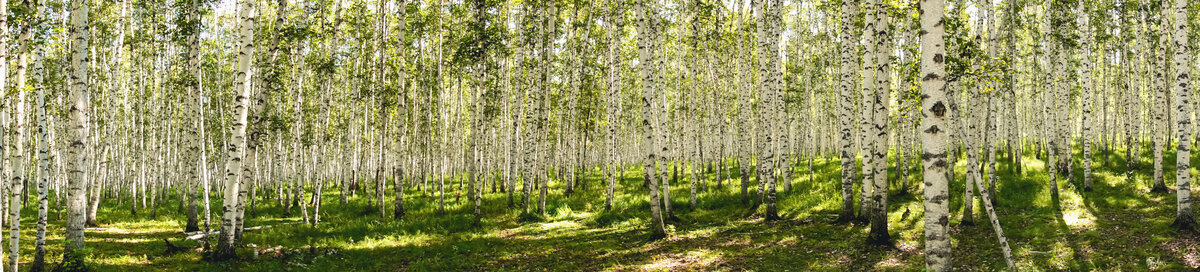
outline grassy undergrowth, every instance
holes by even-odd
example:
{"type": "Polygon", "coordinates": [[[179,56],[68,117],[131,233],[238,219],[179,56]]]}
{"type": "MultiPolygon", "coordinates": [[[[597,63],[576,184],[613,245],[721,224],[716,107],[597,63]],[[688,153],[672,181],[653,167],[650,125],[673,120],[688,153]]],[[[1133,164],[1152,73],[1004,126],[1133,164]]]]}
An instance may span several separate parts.
{"type": "MultiPolygon", "coordinates": [[[[472,203],[458,193],[458,182],[448,182],[446,211],[438,212],[436,195],[412,187],[406,194],[408,213],[404,220],[391,220],[391,188],[388,197],[388,218],[381,218],[378,208],[368,204],[367,192],[358,192],[347,205],[338,203],[339,191],[325,192],[320,225],[286,224],[300,221],[298,209],[286,218],[276,199],[260,199],[254,211],[247,211],[247,226],[274,226],[245,232],[245,243],[254,245],[240,251],[240,261],[205,263],[198,250],[167,254],[164,238],[177,245],[199,248],[197,241],[182,241],[185,218],[174,195],[154,212],[141,209],[136,217],[129,212],[130,200],[105,199],[98,215],[100,228],[87,231],[88,266],[101,271],[473,271],[716,270],[803,271],[923,270],[923,213],[919,181],[912,181],[906,193],[901,192],[894,157],[889,173],[892,186],[888,219],[895,247],[867,246],[865,224],[833,224],[840,205],[838,161],[816,160],[811,181],[805,166],[792,175],[793,190],[779,194],[781,221],[763,222],[757,212],[742,204],[738,180],[727,180],[719,187],[711,181],[718,175],[709,173],[709,190],[698,195],[698,208],[689,209],[687,176],[672,184],[671,200],[677,220],[668,221],[669,239],[650,241],[647,227],[649,205],[639,169],[630,168],[618,185],[614,209],[605,212],[603,186],[597,174],[589,175],[572,195],[564,196],[561,183],[552,182],[545,216],[521,216],[519,191],[516,208],[508,208],[506,194],[486,190],[483,209],[485,217],[480,226],[473,226],[472,203]]],[[[1078,168],[1075,181],[1060,182],[1061,198],[1051,199],[1043,162],[1026,153],[1024,174],[1014,174],[1005,157],[998,160],[998,212],[1020,270],[1189,270],[1200,265],[1200,241],[1194,233],[1179,233],[1169,227],[1175,210],[1175,194],[1148,194],[1151,161],[1148,153],[1140,157],[1140,168],[1130,180],[1125,177],[1125,159],[1119,153],[1095,155],[1095,191],[1083,192],[1078,168]]],[[[1002,270],[1005,266],[995,235],[981,206],[977,205],[974,226],[960,225],[963,196],[964,158],[958,166],[958,183],[952,184],[952,227],[954,266],[959,270],[1002,270]]],[[[21,263],[25,268],[32,260],[36,208],[32,202],[23,210],[21,263]]],[[[62,257],[62,221],[52,210],[48,239],[49,261],[56,262],[62,257]]],[[[219,224],[220,201],[213,203],[214,227],[219,224]]],[[[1174,153],[1166,155],[1164,165],[1174,165],[1174,153]]],[[[1165,176],[1171,185],[1175,174],[1169,166],[1165,176]]],[[[915,167],[910,176],[919,180],[920,174],[915,167]]]]}

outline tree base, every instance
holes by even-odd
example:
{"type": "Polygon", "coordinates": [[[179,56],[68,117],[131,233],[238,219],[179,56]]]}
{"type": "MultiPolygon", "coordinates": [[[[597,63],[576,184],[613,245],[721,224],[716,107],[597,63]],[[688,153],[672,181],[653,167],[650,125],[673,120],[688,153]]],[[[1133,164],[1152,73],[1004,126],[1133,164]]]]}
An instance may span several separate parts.
{"type": "Polygon", "coordinates": [[[1093,190],[1094,189],[1090,186],[1086,186],[1083,188],[1083,192],[1092,192],[1093,190]]]}
{"type": "Polygon", "coordinates": [[[846,224],[851,223],[855,221],[855,218],[852,212],[843,212],[835,219],[834,223],[837,224],[846,224]]]}
{"type": "Polygon", "coordinates": [[[1181,231],[1197,231],[1197,223],[1194,217],[1190,215],[1186,215],[1181,217],[1177,216],[1175,221],[1170,225],[1174,228],[1181,231]]]}
{"type": "Polygon", "coordinates": [[[209,248],[209,251],[205,252],[202,260],[213,262],[222,262],[229,261],[237,259],[237,254],[236,256],[235,250],[227,253],[220,252],[220,250],[213,248],[209,248]]]}
{"type": "Polygon", "coordinates": [[[652,232],[649,237],[649,240],[652,241],[656,241],[664,239],[668,237],[668,235],[664,232],[665,233],[656,232],[652,232]]]}
{"type": "Polygon", "coordinates": [[[878,234],[880,233],[872,233],[868,235],[866,242],[869,245],[887,246],[890,247],[894,246],[894,242],[890,239],[890,235],[886,233],[878,234]]]}
{"type": "Polygon", "coordinates": [[[218,243],[218,246],[214,248],[209,246],[207,242],[203,247],[204,249],[202,255],[202,260],[213,262],[221,262],[234,260],[238,258],[235,245],[226,245],[222,243],[218,243]]]}
{"type": "Polygon", "coordinates": [[[959,226],[974,226],[975,224],[972,219],[965,218],[960,222],[959,226]]]}
{"type": "Polygon", "coordinates": [[[35,272],[41,272],[45,271],[45,260],[44,255],[35,255],[35,259],[30,265],[30,271],[35,272]]]}
{"type": "Polygon", "coordinates": [[[1165,185],[1161,184],[1157,184],[1148,192],[1153,193],[1169,193],[1170,191],[1165,185]]]}

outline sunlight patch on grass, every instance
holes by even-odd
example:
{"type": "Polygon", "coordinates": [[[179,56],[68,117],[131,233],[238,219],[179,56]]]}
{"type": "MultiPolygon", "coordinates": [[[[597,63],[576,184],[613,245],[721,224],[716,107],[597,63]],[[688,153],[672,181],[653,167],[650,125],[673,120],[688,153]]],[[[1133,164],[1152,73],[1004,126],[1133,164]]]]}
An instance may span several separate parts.
{"type": "Polygon", "coordinates": [[[689,238],[705,238],[710,237],[714,234],[722,230],[722,228],[718,227],[708,227],[704,228],[700,228],[685,232],[677,236],[683,236],[689,238]]]}
{"type": "Polygon", "coordinates": [[[135,244],[142,243],[146,243],[152,241],[151,239],[144,239],[122,238],[118,239],[110,238],[106,238],[102,240],[105,242],[116,243],[135,244]]]}
{"type": "Polygon", "coordinates": [[[893,256],[888,256],[888,257],[880,261],[875,264],[875,267],[898,267],[902,265],[903,263],[901,260],[893,256]]]}
{"type": "Polygon", "coordinates": [[[119,222],[105,225],[97,229],[88,231],[108,233],[127,234],[152,234],[173,233],[182,231],[178,221],[144,220],[146,221],[124,222],[119,222]]]}
{"type": "Polygon", "coordinates": [[[1070,209],[1063,212],[1063,219],[1065,223],[1073,229],[1077,230],[1092,229],[1096,224],[1096,217],[1085,210],[1079,209],[1070,209]]]}
{"type": "Polygon", "coordinates": [[[115,255],[107,258],[95,258],[91,260],[98,264],[109,265],[148,265],[152,263],[147,259],[145,255],[115,255]]]}
{"type": "Polygon", "coordinates": [[[553,221],[555,222],[544,223],[539,225],[539,229],[548,231],[551,230],[574,229],[580,228],[582,226],[578,222],[572,221],[553,221]]]}
{"type": "Polygon", "coordinates": [[[1078,194],[1072,193],[1063,193],[1062,196],[1063,209],[1062,214],[1064,223],[1074,230],[1079,231],[1094,229],[1096,226],[1096,216],[1087,210],[1081,208],[1084,200],[1078,194]]]}
{"type": "Polygon", "coordinates": [[[1111,171],[1093,171],[1093,177],[1096,182],[1103,182],[1110,185],[1110,186],[1115,185],[1115,182],[1124,182],[1126,177],[1122,176],[1117,176],[1115,172],[1111,171]]]}
{"type": "Polygon", "coordinates": [[[1054,269],[1063,270],[1070,268],[1069,264],[1075,261],[1073,258],[1074,251],[1066,241],[1061,241],[1061,240],[1053,244],[1053,248],[1046,254],[1051,254],[1049,263],[1054,269]]]}
{"type": "Polygon", "coordinates": [[[371,237],[369,236],[359,241],[354,241],[341,246],[346,249],[372,249],[386,247],[415,246],[428,246],[435,236],[423,233],[416,233],[414,234],[392,235],[377,237],[371,237]]]}
{"type": "Polygon", "coordinates": [[[591,213],[582,212],[578,213],[574,212],[570,206],[570,205],[565,204],[556,208],[550,219],[555,220],[571,220],[588,217],[591,213]]]}
{"type": "Polygon", "coordinates": [[[679,254],[670,254],[659,257],[654,257],[651,263],[641,266],[641,270],[658,271],[693,270],[705,267],[709,267],[722,262],[722,255],[705,249],[698,249],[679,254]]]}
{"type": "Polygon", "coordinates": [[[788,236],[776,242],[776,245],[783,246],[793,246],[797,244],[798,240],[796,236],[788,236]]]}

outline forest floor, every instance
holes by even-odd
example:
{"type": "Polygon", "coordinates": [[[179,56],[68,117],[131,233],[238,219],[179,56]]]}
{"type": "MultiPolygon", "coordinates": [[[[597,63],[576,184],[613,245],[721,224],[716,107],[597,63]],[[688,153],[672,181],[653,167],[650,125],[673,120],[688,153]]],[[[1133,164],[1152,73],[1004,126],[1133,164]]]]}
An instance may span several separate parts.
{"type": "MultiPolygon", "coordinates": [[[[632,169],[618,185],[614,209],[605,212],[603,188],[596,173],[586,179],[575,193],[564,197],[561,183],[552,184],[544,216],[521,215],[520,208],[508,208],[506,194],[486,192],[482,227],[473,226],[472,203],[458,193],[457,182],[447,185],[446,211],[438,212],[436,196],[414,188],[406,192],[407,216],[402,220],[391,220],[391,191],[389,187],[387,218],[381,218],[378,208],[368,204],[367,192],[361,191],[345,205],[339,203],[339,192],[326,191],[318,228],[299,223],[299,209],[285,217],[277,199],[260,199],[254,211],[247,211],[247,226],[274,226],[245,232],[245,243],[254,245],[238,251],[242,260],[212,263],[201,260],[198,242],[183,239],[184,215],[175,196],[154,212],[142,210],[131,216],[128,201],[105,200],[98,214],[99,228],[87,230],[88,265],[100,271],[581,271],[611,270],[906,271],[923,270],[923,210],[916,181],[902,194],[894,160],[889,173],[892,185],[889,209],[890,230],[895,246],[866,246],[866,224],[834,224],[841,202],[837,161],[816,160],[814,178],[810,180],[805,163],[792,176],[793,190],[778,195],[782,221],[767,222],[741,202],[739,182],[731,180],[698,195],[698,208],[689,209],[689,181],[684,174],[672,185],[671,198],[676,219],[668,222],[669,238],[650,242],[648,231],[649,206],[639,170],[632,169]],[[176,245],[194,248],[180,253],[167,253],[164,238],[176,245]]],[[[1095,191],[1083,193],[1079,168],[1074,181],[1060,183],[1061,198],[1051,199],[1043,162],[1026,153],[1024,174],[1013,174],[1006,157],[998,158],[998,212],[1019,270],[1189,270],[1200,265],[1200,236],[1191,232],[1178,233],[1170,227],[1175,209],[1175,194],[1149,194],[1151,161],[1144,153],[1133,180],[1124,179],[1125,159],[1118,154],[1097,154],[1094,161],[1095,191]]],[[[958,180],[951,188],[953,254],[955,270],[1002,270],[1006,266],[994,233],[980,202],[976,204],[975,225],[961,225],[965,157],[958,166],[958,180]]],[[[21,252],[22,267],[27,267],[32,258],[36,208],[31,201],[23,210],[21,252]]],[[[61,259],[62,220],[51,210],[47,257],[53,262],[61,259]]],[[[212,203],[214,228],[219,225],[220,202],[212,203]]],[[[1164,165],[1174,166],[1174,153],[1166,154],[1164,165]]],[[[1174,170],[1166,170],[1167,184],[1173,184],[1174,170]]],[[[921,177],[915,165],[911,177],[921,177]]]]}

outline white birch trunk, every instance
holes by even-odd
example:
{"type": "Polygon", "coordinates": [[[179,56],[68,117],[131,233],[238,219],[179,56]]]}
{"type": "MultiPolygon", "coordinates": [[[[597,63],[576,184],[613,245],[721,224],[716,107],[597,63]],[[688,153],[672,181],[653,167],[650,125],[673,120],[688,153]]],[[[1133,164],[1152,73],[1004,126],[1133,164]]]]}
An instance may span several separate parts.
{"type": "MultiPolygon", "coordinates": [[[[88,16],[89,11],[88,2],[81,0],[72,0],[69,5],[70,11],[71,54],[70,61],[70,77],[68,93],[69,104],[66,165],[68,191],[66,228],[64,256],[64,264],[73,267],[83,267],[83,253],[76,251],[84,249],[84,224],[87,206],[85,189],[89,182],[88,169],[89,163],[88,146],[90,103],[90,86],[88,65],[91,63],[88,50],[91,37],[88,16]]],[[[7,52],[0,51],[0,82],[4,82],[3,77],[7,70],[7,52]]],[[[7,30],[0,30],[0,41],[6,40],[7,30]]],[[[0,43],[0,48],[8,48],[5,44],[0,43]]],[[[0,6],[6,6],[1,2],[0,6]]]]}
{"type": "Polygon", "coordinates": [[[238,242],[235,238],[237,208],[243,185],[243,180],[248,179],[243,170],[244,159],[246,158],[246,141],[247,121],[251,104],[250,98],[251,94],[250,79],[252,75],[250,69],[254,51],[253,38],[255,25],[253,5],[250,0],[241,0],[239,4],[239,10],[238,15],[239,23],[237,63],[233,87],[236,94],[235,103],[233,107],[235,118],[230,131],[230,140],[226,149],[228,153],[228,160],[226,167],[222,223],[222,229],[216,250],[213,254],[214,259],[230,259],[236,257],[234,250],[238,242]]]}
{"type": "Polygon", "coordinates": [[[949,203],[947,170],[952,166],[946,160],[947,149],[946,117],[947,108],[945,104],[946,95],[944,59],[945,50],[944,45],[944,4],[942,0],[920,0],[921,46],[921,67],[922,117],[920,125],[922,149],[922,166],[924,170],[925,248],[926,270],[943,272],[952,270],[951,243],[949,231],[949,203]]]}
{"type": "Polygon", "coordinates": [[[659,176],[655,167],[659,159],[657,155],[664,146],[657,135],[662,128],[656,126],[653,119],[661,106],[656,100],[659,80],[655,65],[656,60],[658,33],[658,16],[656,6],[650,0],[639,0],[634,3],[636,9],[639,52],[639,73],[643,80],[643,91],[642,104],[644,133],[644,140],[642,144],[646,157],[644,161],[644,175],[649,181],[649,198],[651,209],[651,224],[652,238],[662,238],[666,236],[660,204],[658,182],[659,176]]]}
{"type": "MultiPolygon", "coordinates": [[[[1181,229],[1196,229],[1196,222],[1191,206],[1190,193],[1190,160],[1191,138],[1190,134],[1192,113],[1190,95],[1190,71],[1193,65],[1190,61],[1190,51],[1188,42],[1189,26],[1186,15],[1188,5],[1186,0],[1174,0],[1172,23],[1172,38],[1174,74],[1172,87],[1175,95],[1174,103],[1176,116],[1176,135],[1178,140],[1176,173],[1177,183],[1177,205],[1176,218],[1173,225],[1181,229]]],[[[1166,2],[1171,0],[1164,0],[1164,7],[1166,2]]]]}
{"type": "Polygon", "coordinates": [[[853,147],[853,93],[855,77],[855,71],[853,63],[858,62],[855,53],[856,44],[853,40],[851,33],[854,26],[851,22],[857,15],[856,11],[857,5],[855,0],[842,0],[842,10],[841,14],[842,24],[839,39],[841,43],[839,54],[840,62],[839,74],[840,94],[837,98],[839,102],[839,138],[838,142],[841,162],[841,185],[842,207],[838,221],[847,222],[854,218],[854,197],[853,193],[855,160],[855,151],[853,147]]]}

